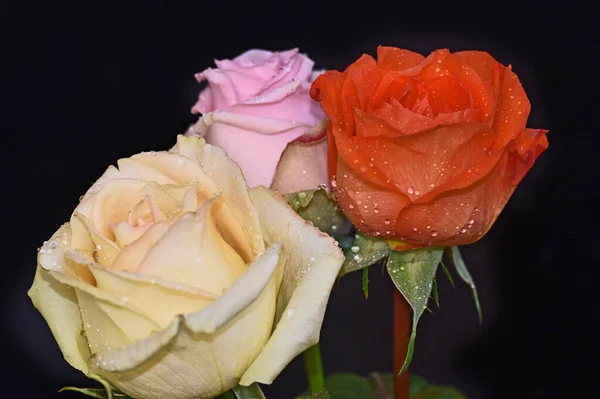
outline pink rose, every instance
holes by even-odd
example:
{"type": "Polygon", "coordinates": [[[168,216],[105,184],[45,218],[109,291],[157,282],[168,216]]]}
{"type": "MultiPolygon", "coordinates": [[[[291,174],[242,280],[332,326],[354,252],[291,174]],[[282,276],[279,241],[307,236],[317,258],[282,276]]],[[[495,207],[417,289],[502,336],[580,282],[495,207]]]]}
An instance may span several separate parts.
{"type": "Polygon", "coordinates": [[[216,69],[209,68],[195,75],[199,82],[207,81],[208,85],[200,94],[191,112],[203,114],[198,122],[186,134],[203,135],[208,143],[223,147],[231,158],[239,164],[250,187],[261,185],[273,188],[285,193],[309,189],[328,182],[326,170],[326,142],[324,129],[315,125],[324,119],[324,114],[318,103],[309,98],[309,90],[312,82],[321,71],[313,71],[313,61],[296,49],[280,52],[271,52],[263,50],[249,50],[232,60],[215,60],[216,69]]]}

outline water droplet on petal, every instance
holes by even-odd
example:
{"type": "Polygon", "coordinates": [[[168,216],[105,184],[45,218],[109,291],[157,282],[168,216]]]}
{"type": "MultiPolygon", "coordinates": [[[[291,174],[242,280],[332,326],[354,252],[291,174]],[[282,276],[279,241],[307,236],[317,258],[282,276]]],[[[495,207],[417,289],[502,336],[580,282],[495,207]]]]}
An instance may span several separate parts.
{"type": "Polygon", "coordinates": [[[436,237],[438,235],[438,231],[434,230],[432,230],[431,233],[430,233],[432,237],[436,237]]]}
{"type": "Polygon", "coordinates": [[[414,189],[412,187],[408,187],[407,192],[409,193],[407,194],[412,194],[414,193],[414,189]]]}

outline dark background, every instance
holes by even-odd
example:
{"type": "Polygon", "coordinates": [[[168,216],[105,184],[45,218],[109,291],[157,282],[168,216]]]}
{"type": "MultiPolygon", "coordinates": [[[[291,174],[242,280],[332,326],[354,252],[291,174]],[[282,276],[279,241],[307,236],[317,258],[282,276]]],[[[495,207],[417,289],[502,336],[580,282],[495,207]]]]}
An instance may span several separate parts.
{"type": "MultiPolygon", "coordinates": [[[[50,397],[64,385],[89,386],[89,382],[63,360],[49,330],[25,294],[34,276],[36,248],[67,220],[79,197],[110,163],[143,150],[166,150],[196,117],[188,113],[200,89],[192,75],[213,64],[213,58],[232,58],[250,47],[280,50],[298,47],[316,61],[316,68],[341,69],[365,52],[374,55],[378,44],[394,45],[425,53],[438,48],[487,50],[519,75],[533,105],[529,126],[549,129],[550,147],[523,181],[493,229],[481,241],[462,250],[479,288],[485,319],[479,326],[468,288],[459,282],[454,289],[441,277],[441,307],[421,319],[412,371],[440,384],[455,384],[471,398],[574,398],[595,396],[593,366],[597,361],[596,295],[598,260],[593,251],[600,241],[594,186],[598,183],[597,83],[600,70],[593,54],[598,48],[598,11],[595,6],[574,2],[529,6],[524,2],[445,2],[440,6],[430,2],[398,1],[388,3],[339,1],[307,3],[259,0],[250,2],[143,2],[136,6],[126,1],[111,8],[106,2],[3,2],[1,7],[3,164],[13,179],[2,191],[11,197],[3,212],[10,218],[4,232],[9,238],[3,249],[1,302],[2,322],[2,379],[21,390],[21,398],[50,397]]],[[[326,372],[391,371],[391,282],[377,270],[371,271],[371,296],[365,301],[360,289],[360,276],[346,277],[333,293],[321,336],[326,372]]],[[[273,399],[289,399],[305,388],[302,360],[297,358],[265,392],[273,399]]]]}

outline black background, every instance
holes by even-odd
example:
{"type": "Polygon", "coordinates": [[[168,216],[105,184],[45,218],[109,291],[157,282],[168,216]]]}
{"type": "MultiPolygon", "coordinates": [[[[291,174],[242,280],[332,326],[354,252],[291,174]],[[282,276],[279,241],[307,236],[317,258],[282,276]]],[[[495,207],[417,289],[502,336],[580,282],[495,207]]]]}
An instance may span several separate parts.
{"type": "MultiPolygon", "coordinates": [[[[399,1],[382,4],[374,1],[296,2],[257,0],[250,2],[126,2],[113,6],[103,2],[2,2],[2,120],[4,176],[14,177],[2,190],[12,201],[3,207],[9,218],[4,233],[2,272],[2,379],[21,390],[21,397],[51,397],[64,385],[89,386],[89,382],[64,361],[47,327],[25,294],[34,276],[36,248],[67,220],[79,197],[110,163],[143,150],[167,150],[195,118],[189,111],[200,91],[193,74],[213,65],[213,58],[231,58],[249,48],[280,50],[298,47],[316,61],[316,68],[341,69],[365,52],[374,55],[378,44],[393,45],[424,53],[440,48],[486,50],[518,74],[533,104],[529,127],[549,129],[550,147],[522,182],[492,231],[479,242],[462,250],[479,288],[485,321],[479,326],[468,288],[458,282],[454,289],[441,277],[441,307],[421,319],[412,371],[437,383],[456,385],[472,398],[574,398],[595,396],[593,366],[597,361],[596,295],[598,259],[593,253],[600,240],[594,190],[598,182],[597,82],[600,70],[594,59],[598,41],[598,12],[594,5],[574,2],[529,6],[524,2],[431,2],[399,1]]],[[[373,270],[370,299],[362,297],[359,275],[345,278],[332,294],[321,339],[326,372],[391,371],[391,282],[377,270],[373,270]]],[[[305,388],[302,360],[297,358],[265,392],[273,399],[289,399],[305,388]]]]}

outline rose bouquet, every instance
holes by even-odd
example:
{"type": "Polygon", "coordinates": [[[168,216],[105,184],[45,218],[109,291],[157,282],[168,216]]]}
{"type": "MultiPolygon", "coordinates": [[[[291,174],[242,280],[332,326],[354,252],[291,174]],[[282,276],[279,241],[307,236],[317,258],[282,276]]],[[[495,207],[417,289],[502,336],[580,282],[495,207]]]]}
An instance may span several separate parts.
{"type": "Polygon", "coordinates": [[[295,356],[304,354],[308,383],[306,398],[460,398],[465,396],[453,388],[436,386],[408,372],[414,349],[418,320],[431,301],[437,301],[436,276],[444,255],[473,291],[476,307],[481,317],[475,286],[457,247],[480,240],[492,226],[516,187],[548,144],[545,130],[526,128],[530,105],[516,74],[485,52],[437,50],[427,56],[396,48],[379,47],[376,59],[365,54],[343,71],[313,71],[313,61],[296,49],[277,53],[253,49],[231,60],[221,60],[195,77],[206,84],[192,110],[201,117],[169,150],[144,152],[117,161],[91,186],[65,224],[39,249],[37,273],[28,295],[46,320],[67,362],[103,385],[103,389],[65,387],[94,397],[168,398],[261,398],[260,384],[270,384],[295,356]],[[362,272],[365,297],[369,290],[368,269],[377,263],[385,266],[394,285],[394,374],[324,376],[319,349],[319,333],[330,293],[336,281],[351,272],[362,272]]]}

